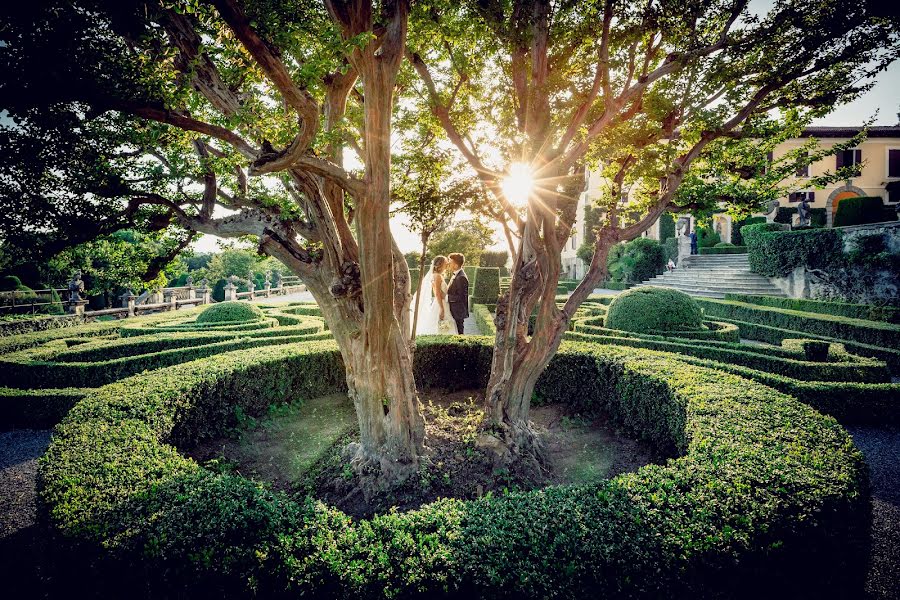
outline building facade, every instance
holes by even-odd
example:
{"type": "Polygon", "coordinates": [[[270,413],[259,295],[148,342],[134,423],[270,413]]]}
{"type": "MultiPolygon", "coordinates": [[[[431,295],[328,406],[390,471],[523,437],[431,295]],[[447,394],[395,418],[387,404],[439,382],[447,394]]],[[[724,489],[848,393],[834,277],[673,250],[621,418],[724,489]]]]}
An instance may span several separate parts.
{"type": "MultiPolygon", "coordinates": [[[[779,207],[796,207],[805,196],[811,209],[826,209],[826,226],[830,227],[839,203],[843,199],[860,196],[882,197],[886,207],[897,208],[900,203],[900,126],[871,126],[865,141],[853,148],[813,163],[804,172],[799,172],[784,182],[790,192],[778,200],[779,207]],[[835,183],[823,188],[810,187],[810,179],[843,166],[853,164],[862,164],[860,176],[835,183]]],[[[578,279],[583,278],[587,267],[577,256],[577,250],[586,239],[585,210],[600,193],[600,187],[606,181],[596,171],[586,176],[587,184],[579,199],[574,232],[562,253],[563,277],[578,279]]],[[[859,127],[809,127],[799,137],[787,140],[775,148],[771,158],[777,159],[807,142],[810,137],[816,138],[821,148],[829,148],[847,141],[859,133],[859,127]]],[[[723,241],[731,242],[734,223],[728,214],[715,214],[711,223],[723,241]]],[[[642,235],[661,241],[658,221],[642,235]]],[[[772,221],[776,210],[765,216],[772,221]]],[[[694,218],[690,217],[692,230],[695,225],[694,218]]]]}

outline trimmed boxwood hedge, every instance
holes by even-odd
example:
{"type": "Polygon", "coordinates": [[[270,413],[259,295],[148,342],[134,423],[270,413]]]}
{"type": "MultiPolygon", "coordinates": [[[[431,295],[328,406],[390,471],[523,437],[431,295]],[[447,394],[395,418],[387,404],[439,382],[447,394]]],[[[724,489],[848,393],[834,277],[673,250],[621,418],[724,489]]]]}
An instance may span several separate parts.
{"type": "Polygon", "coordinates": [[[739,328],[733,324],[708,321],[703,322],[705,328],[697,331],[686,331],[666,333],[660,332],[652,332],[644,334],[608,328],[603,326],[605,317],[598,316],[581,319],[574,322],[572,330],[578,332],[590,334],[623,337],[629,337],[653,339],[665,339],[684,340],[688,339],[707,340],[727,342],[739,342],[739,328]]]}
{"type": "Polygon", "coordinates": [[[566,333],[567,339],[650,349],[685,354],[728,364],[740,365],[801,380],[814,381],[849,381],[873,383],[890,382],[890,375],[884,362],[848,355],[846,359],[829,362],[814,362],[806,360],[800,352],[792,356],[779,356],[764,349],[754,349],[738,344],[722,344],[716,345],[669,338],[653,339],[649,336],[624,336],[602,335],[579,332],[566,333]]]}
{"type": "Polygon", "coordinates": [[[77,401],[84,397],[91,390],[79,388],[35,389],[20,389],[0,387],[0,431],[21,428],[29,428],[42,429],[51,427],[60,421],[77,401]]]}
{"type": "Polygon", "coordinates": [[[733,301],[697,298],[697,302],[709,317],[741,320],[795,331],[862,343],[896,350],[900,349],[900,325],[831,315],[816,314],[792,310],[733,301]]]}
{"type": "MultiPolygon", "coordinates": [[[[654,351],[565,343],[537,385],[536,393],[546,400],[572,403],[577,409],[600,409],[674,457],[664,465],[651,465],[593,485],[554,487],[475,500],[441,500],[418,510],[355,520],[314,500],[293,498],[236,475],[212,472],[181,455],[174,446],[226,431],[235,421],[235,407],[256,415],[270,403],[322,395],[344,388],[339,355],[333,342],[317,342],[234,352],[139,375],[92,392],[75,406],[60,426],[40,463],[39,494],[42,511],[57,537],[47,547],[64,557],[74,584],[101,586],[106,592],[216,596],[415,597],[757,597],[772,590],[798,595],[861,589],[870,514],[867,470],[861,454],[837,422],[766,386],[654,351]]],[[[456,365],[474,386],[486,383],[492,339],[420,340],[415,363],[420,385],[427,386],[440,365],[456,365]]]]}
{"type": "Polygon", "coordinates": [[[743,254],[747,254],[748,251],[746,246],[720,246],[718,245],[714,247],[707,247],[699,248],[699,254],[704,255],[724,255],[743,254]]]}
{"type": "Polygon", "coordinates": [[[496,304],[500,293],[500,282],[499,269],[495,267],[477,267],[471,289],[471,305],[478,304],[496,304]]]}
{"type": "Polygon", "coordinates": [[[494,317],[491,310],[486,306],[482,304],[475,304],[472,311],[475,322],[482,335],[496,335],[496,328],[494,322],[494,317]]]}
{"type": "Polygon", "coordinates": [[[773,296],[740,294],[726,294],[725,300],[733,301],[785,309],[821,314],[825,314],[865,320],[882,321],[895,324],[900,324],[900,308],[889,306],[850,303],[846,302],[777,297],[773,296]]]}
{"type": "Polygon", "coordinates": [[[263,313],[260,308],[248,302],[232,301],[227,301],[211,305],[204,309],[196,318],[196,323],[233,323],[255,321],[263,318],[263,313]]]}
{"type": "Polygon", "coordinates": [[[0,357],[0,366],[4,371],[4,384],[17,387],[48,388],[73,386],[78,387],[97,387],[143,371],[155,369],[243,348],[256,348],[332,337],[329,333],[294,334],[275,337],[242,337],[211,343],[197,343],[192,345],[92,362],[54,362],[55,349],[42,360],[26,351],[11,354],[0,357]]]}
{"type": "Polygon", "coordinates": [[[724,321],[738,326],[741,338],[766,342],[772,344],[780,344],[783,340],[804,337],[842,344],[852,353],[862,356],[875,358],[885,361],[891,373],[900,375],[900,351],[867,344],[863,344],[846,340],[841,340],[809,333],[770,326],[733,319],[718,317],[724,321]]]}
{"type": "Polygon", "coordinates": [[[605,318],[606,327],[638,333],[656,333],[661,334],[701,330],[703,314],[696,302],[688,295],[678,290],[651,286],[632,289],[617,296],[610,305],[605,318]]]}

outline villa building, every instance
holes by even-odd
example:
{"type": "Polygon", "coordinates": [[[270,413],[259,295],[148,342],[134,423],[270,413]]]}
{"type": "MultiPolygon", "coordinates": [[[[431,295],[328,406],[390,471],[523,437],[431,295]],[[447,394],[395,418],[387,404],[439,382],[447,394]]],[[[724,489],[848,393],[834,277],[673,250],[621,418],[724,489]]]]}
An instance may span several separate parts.
{"type": "MultiPolygon", "coordinates": [[[[825,209],[826,226],[830,227],[838,205],[842,199],[860,196],[881,197],[887,207],[900,207],[900,126],[870,126],[867,139],[858,146],[812,164],[786,182],[792,192],[778,201],[780,207],[796,207],[805,196],[811,209],[825,209]],[[809,185],[810,178],[846,165],[862,164],[860,176],[822,188],[814,188],[809,185]]],[[[597,172],[590,172],[586,187],[579,200],[575,232],[568,242],[562,254],[563,275],[577,279],[584,276],[587,267],[575,254],[585,239],[585,206],[598,196],[604,180],[597,172]]],[[[821,147],[828,148],[847,141],[859,132],[859,127],[811,127],[804,130],[800,137],[786,140],[773,151],[773,160],[802,145],[811,137],[818,139],[821,147]]],[[[731,217],[724,213],[713,216],[713,226],[724,241],[730,241],[733,225],[731,217]]],[[[656,239],[660,239],[658,220],[644,235],[656,239]]],[[[772,220],[775,210],[765,216],[772,220]]],[[[691,228],[695,224],[691,217],[691,228]]]]}

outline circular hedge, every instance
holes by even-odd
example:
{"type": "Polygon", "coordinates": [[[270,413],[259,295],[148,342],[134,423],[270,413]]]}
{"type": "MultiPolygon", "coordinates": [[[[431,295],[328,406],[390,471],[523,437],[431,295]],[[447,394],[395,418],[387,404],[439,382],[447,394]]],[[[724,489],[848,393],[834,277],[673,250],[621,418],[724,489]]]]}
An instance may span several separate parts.
{"type": "MultiPolygon", "coordinates": [[[[137,375],[88,393],[57,428],[39,471],[39,504],[57,538],[47,546],[64,557],[71,578],[119,593],[137,591],[142,595],[381,598],[386,597],[647,597],[761,597],[774,590],[799,597],[860,588],[870,515],[867,473],[863,457],[837,422],[770,388],[718,370],[687,364],[670,353],[565,342],[537,384],[537,396],[584,411],[598,408],[669,456],[669,461],[588,486],[557,486],[472,500],[442,500],[415,510],[355,520],[316,500],[295,498],[232,473],[206,469],[177,450],[232,428],[238,406],[245,414],[261,414],[270,403],[328,394],[345,388],[342,364],[334,341],[320,341],[236,351],[137,375]]],[[[454,374],[464,374],[475,387],[486,383],[493,349],[488,338],[421,340],[414,357],[419,386],[439,385],[454,374]]]]}
{"type": "Polygon", "coordinates": [[[199,314],[196,319],[196,323],[249,322],[260,320],[264,317],[262,310],[253,304],[246,302],[230,301],[215,304],[206,309],[199,314]]]}
{"type": "Polygon", "coordinates": [[[675,289],[648,286],[631,289],[617,296],[611,303],[607,312],[605,323],[608,328],[639,333],[650,333],[660,335],[671,332],[696,331],[702,329],[702,311],[695,301],[685,293],[675,289]]]}

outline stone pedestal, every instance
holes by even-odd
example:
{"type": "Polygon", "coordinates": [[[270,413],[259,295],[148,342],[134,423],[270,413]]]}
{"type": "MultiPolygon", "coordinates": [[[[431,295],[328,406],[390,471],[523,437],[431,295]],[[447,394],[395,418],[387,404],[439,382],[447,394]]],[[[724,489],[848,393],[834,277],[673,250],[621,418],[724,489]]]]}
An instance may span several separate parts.
{"type": "Polygon", "coordinates": [[[128,307],[128,317],[134,317],[136,313],[135,306],[135,300],[136,296],[129,290],[125,290],[127,291],[120,296],[122,302],[121,307],[128,307]]]}
{"type": "Polygon", "coordinates": [[[264,296],[265,298],[269,298],[271,293],[271,283],[267,282],[264,289],[264,296]]]}
{"type": "Polygon", "coordinates": [[[236,301],[237,288],[232,281],[229,281],[224,288],[224,295],[226,301],[236,301]]]}
{"type": "Polygon", "coordinates": [[[86,300],[73,300],[68,303],[68,312],[77,316],[84,316],[85,311],[85,307],[89,302],[86,300]]]}
{"type": "Polygon", "coordinates": [[[177,296],[176,292],[172,291],[165,294],[165,303],[169,305],[167,310],[173,311],[177,310],[177,296]]]}
{"type": "Polygon", "coordinates": [[[678,259],[677,261],[679,265],[682,265],[682,259],[687,256],[691,256],[691,241],[689,235],[683,235],[678,238],[678,259]]]}

